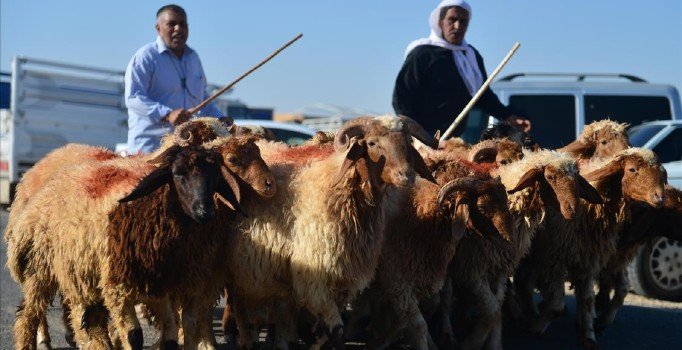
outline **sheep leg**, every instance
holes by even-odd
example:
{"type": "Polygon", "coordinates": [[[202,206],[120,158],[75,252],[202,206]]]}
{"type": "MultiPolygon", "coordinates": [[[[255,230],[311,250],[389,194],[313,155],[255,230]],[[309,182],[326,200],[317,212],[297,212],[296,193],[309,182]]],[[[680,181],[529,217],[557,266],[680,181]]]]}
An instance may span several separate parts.
{"type": "Polygon", "coordinates": [[[476,281],[472,287],[471,292],[476,300],[479,314],[474,326],[472,333],[465,338],[460,344],[460,348],[464,350],[471,349],[481,349],[488,337],[497,319],[501,317],[501,306],[498,301],[497,297],[486,283],[482,281],[476,281]]]}
{"type": "Polygon", "coordinates": [[[543,299],[543,306],[536,317],[532,319],[529,329],[531,333],[536,336],[542,336],[553,320],[557,318],[564,313],[565,305],[565,293],[563,280],[560,278],[548,282],[540,288],[540,292],[543,299]]]}
{"type": "MultiPolygon", "coordinates": [[[[240,349],[247,349],[258,346],[258,332],[252,318],[250,317],[252,314],[247,306],[242,298],[235,298],[233,301],[235,313],[233,315],[239,331],[238,335],[237,343],[240,349]]],[[[254,307],[251,311],[254,311],[254,307]]]]}
{"type": "MultiPolygon", "coordinates": [[[[502,350],[502,313],[500,312],[495,314],[494,322],[492,325],[492,329],[488,338],[486,346],[487,349],[496,350],[502,350]]],[[[508,279],[506,277],[502,277],[498,282],[495,293],[497,300],[498,305],[503,306],[507,290],[507,283],[508,279]]]]}
{"type": "Polygon", "coordinates": [[[133,301],[121,295],[116,291],[116,287],[104,292],[104,301],[107,308],[109,309],[114,328],[122,345],[125,350],[131,349],[136,350],[142,349],[144,341],[141,327],[136,314],[133,301]]]}
{"type": "Polygon", "coordinates": [[[412,349],[431,350],[437,350],[438,348],[431,337],[428,330],[428,326],[419,308],[417,301],[411,297],[407,302],[405,313],[407,320],[407,332],[411,340],[412,349]]]}
{"type": "MultiPolygon", "coordinates": [[[[435,309],[429,317],[430,320],[436,320],[436,324],[438,327],[436,337],[438,346],[447,349],[456,347],[456,342],[454,332],[452,325],[451,315],[453,308],[453,286],[451,277],[447,275],[444,282],[444,286],[438,294],[432,297],[432,299],[436,304],[435,309]]],[[[426,332],[430,342],[434,342],[431,332],[426,332]]]]}
{"type": "Polygon", "coordinates": [[[597,349],[598,347],[593,327],[594,317],[594,305],[595,297],[593,287],[594,289],[594,279],[590,277],[574,282],[577,310],[577,325],[581,344],[588,349],[597,349]]]}
{"type": "Polygon", "coordinates": [[[109,313],[102,305],[85,305],[78,303],[70,303],[71,309],[69,316],[72,329],[74,329],[74,336],[79,348],[95,350],[109,350],[114,348],[109,337],[108,325],[109,313]]]}
{"type": "Polygon", "coordinates": [[[615,277],[613,272],[607,269],[601,270],[599,281],[599,291],[596,296],[595,301],[595,308],[598,315],[600,315],[606,311],[611,300],[611,292],[614,288],[615,277]]]}
{"type": "Polygon", "coordinates": [[[201,298],[202,302],[198,310],[199,319],[198,324],[198,341],[199,343],[198,348],[204,350],[215,350],[217,346],[213,329],[213,314],[214,304],[213,299],[214,295],[212,293],[211,296],[204,296],[201,298]]]}
{"type": "Polygon", "coordinates": [[[160,300],[151,300],[146,304],[160,327],[161,335],[159,341],[161,349],[169,349],[178,348],[179,344],[178,338],[179,326],[178,322],[176,318],[176,313],[169,298],[164,298],[160,300]]]}
{"type": "Polygon", "coordinates": [[[287,350],[289,347],[289,343],[295,341],[295,336],[297,333],[297,313],[292,302],[288,300],[274,300],[273,313],[272,317],[275,323],[275,349],[282,350],[287,350]]]}
{"type": "Polygon", "coordinates": [[[603,328],[610,325],[614,322],[618,310],[623,306],[626,295],[627,296],[629,288],[629,282],[626,270],[622,269],[613,275],[614,288],[614,295],[606,307],[600,314],[597,320],[597,328],[603,328]]]}
{"type": "Polygon", "coordinates": [[[184,337],[183,348],[193,350],[199,348],[199,332],[200,324],[205,317],[202,318],[201,312],[205,311],[195,300],[191,300],[182,304],[181,323],[184,337]]]}
{"type": "Polygon", "coordinates": [[[64,325],[65,329],[65,335],[64,333],[65,341],[72,347],[76,347],[75,337],[74,335],[74,331],[69,321],[71,312],[71,308],[68,302],[64,298],[60,293],[60,297],[62,306],[62,321],[64,325]]]}
{"type": "MultiPolygon", "coordinates": [[[[27,278],[21,285],[24,298],[16,314],[17,318],[14,326],[15,346],[16,349],[36,349],[37,343],[36,338],[41,321],[46,320],[46,311],[56,292],[56,285],[53,283],[43,283],[35,275],[27,278]]],[[[47,328],[45,324],[45,332],[47,328]]]]}
{"type": "Polygon", "coordinates": [[[397,296],[388,296],[387,300],[382,302],[381,298],[377,298],[377,296],[373,296],[372,305],[372,310],[378,310],[381,308],[382,312],[378,313],[372,311],[371,323],[371,327],[373,335],[373,339],[367,347],[374,350],[386,349],[389,346],[397,339],[401,332],[406,326],[406,310],[407,306],[396,300],[397,296]]]}
{"type": "Polygon", "coordinates": [[[520,316],[527,321],[528,320],[539,316],[540,312],[534,300],[534,292],[536,284],[536,272],[530,264],[521,264],[514,277],[514,284],[515,297],[521,310],[521,314],[516,316],[520,316]]]}
{"type": "MultiPolygon", "coordinates": [[[[338,349],[344,349],[345,347],[343,340],[344,333],[343,326],[343,322],[337,305],[332,297],[326,293],[323,293],[319,300],[306,300],[308,309],[315,314],[317,314],[324,332],[324,334],[318,338],[316,342],[312,345],[311,350],[319,350],[328,342],[331,347],[338,349]]],[[[326,288],[318,288],[318,290],[323,290],[326,288]]]]}
{"type": "Polygon", "coordinates": [[[49,328],[47,322],[46,315],[43,315],[40,319],[38,327],[37,336],[37,348],[40,350],[48,350],[52,349],[51,344],[51,339],[49,333],[49,328]]]}

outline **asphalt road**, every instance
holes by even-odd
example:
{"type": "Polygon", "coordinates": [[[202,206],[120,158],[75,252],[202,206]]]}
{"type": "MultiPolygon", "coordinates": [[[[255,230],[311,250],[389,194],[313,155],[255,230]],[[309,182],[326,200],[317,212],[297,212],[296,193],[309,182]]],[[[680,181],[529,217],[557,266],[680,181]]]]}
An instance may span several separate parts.
{"type": "MultiPolygon", "coordinates": [[[[626,300],[626,304],[619,313],[615,323],[596,338],[602,349],[636,350],[643,349],[682,349],[682,303],[673,303],[654,300],[631,294],[626,300]]],[[[511,325],[506,326],[505,331],[504,344],[507,349],[550,349],[554,350],[567,349],[581,349],[577,344],[574,326],[575,320],[574,299],[568,296],[569,313],[552,324],[544,337],[538,339],[528,336],[511,325]]],[[[2,266],[0,276],[0,349],[13,349],[12,336],[12,329],[16,307],[21,299],[21,292],[18,285],[13,281],[6,267],[6,245],[3,240],[0,246],[0,262],[2,266]]],[[[57,301],[54,306],[50,308],[48,321],[54,349],[70,349],[64,339],[64,328],[61,322],[61,307],[57,301]]],[[[222,309],[218,308],[214,313],[214,324],[218,342],[224,347],[221,333],[219,329],[219,319],[222,309]]],[[[148,346],[156,340],[157,334],[149,327],[145,327],[145,345],[148,346]]],[[[4,233],[8,213],[3,210],[0,214],[2,232],[4,233]]]]}

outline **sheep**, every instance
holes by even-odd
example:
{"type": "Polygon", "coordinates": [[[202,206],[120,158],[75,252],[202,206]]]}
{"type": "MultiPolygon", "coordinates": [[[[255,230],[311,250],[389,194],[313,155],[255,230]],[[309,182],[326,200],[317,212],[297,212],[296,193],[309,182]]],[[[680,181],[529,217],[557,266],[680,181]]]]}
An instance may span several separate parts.
{"type": "MultiPolygon", "coordinates": [[[[7,225],[4,235],[4,239],[7,244],[17,248],[7,251],[8,255],[7,266],[13,278],[18,281],[22,278],[20,273],[25,267],[22,257],[27,256],[32,243],[31,237],[24,237],[20,230],[18,237],[15,233],[14,225],[17,221],[17,217],[33,196],[53,174],[66,164],[70,164],[77,160],[87,159],[98,160],[105,160],[116,158],[117,154],[105,148],[74,144],[68,144],[49,153],[24,174],[16,189],[16,194],[11,207],[7,225]]],[[[40,322],[37,342],[39,347],[50,348],[50,337],[47,328],[47,320],[43,318],[40,322]]],[[[73,330],[67,325],[65,335],[66,341],[72,346],[76,346],[73,337],[73,330]]],[[[69,310],[68,305],[64,305],[64,320],[67,320],[69,310]]]]}
{"type": "Polygon", "coordinates": [[[620,123],[606,119],[593,122],[585,127],[576,141],[556,150],[569,153],[579,158],[579,163],[583,163],[590,159],[597,159],[610,157],[623,150],[629,147],[629,142],[626,131],[628,123],[620,123]]]}
{"type": "Polygon", "coordinates": [[[572,222],[564,225],[554,224],[538,233],[524,264],[519,270],[519,275],[525,275],[524,279],[532,281],[525,285],[526,290],[531,289],[529,298],[532,298],[532,287],[538,287],[544,299],[542,310],[534,315],[530,326],[533,333],[542,333],[557,314],[563,312],[564,305],[563,296],[564,288],[563,283],[566,278],[575,286],[578,314],[577,322],[581,344],[588,348],[597,348],[593,329],[594,297],[593,284],[600,270],[615,253],[620,230],[631,218],[631,201],[640,201],[659,208],[663,203],[663,180],[659,161],[653,152],[643,149],[631,148],[620,152],[610,159],[586,163],[581,169],[585,179],[592,182],[604,201],[602,206],[581,201],[576,210],[576,216],[572,222]]]}
{"type": "Polygon", "coordinates": [[[438,147],[434,149],[430,147],[425,147],[417,141],[415,148],[417,149],[424,160],[428,168],[434,170],[440,165],[446,162],[458,159],[466,159],[470,151],[471,145],[460,138],[451,138],[446,140],[439,140],[438,147]]]}
{"type": "MultiPolygon", "coordinates": [[[[499,239],[499,234],[507,238],[513,236],[511,219],[506,204],[506,194],[500,180],[494,180],[486,173],[476,172],[462,162],[457,161],[448,164],[445,175],[439,177],[439,183],[448,182],[441,186],[419,179],[412,190],[405,189],[409,205],[403,207],[399,214],[387,225],[386,241],[382,250],[382,258],[373,283],[368,292],[374,304],[389,303],[393,321],[381,336],[373,341],[372,348],[381,349],[389,345],[395,336],[405,328],[410,333],[413,347],[420,349],[435,348],[418,304],[419,300],[437,293],[444,284],[447,267],[455,252],[457,241],[463,236],[468,221],[492,239],[499,239]]],[[[374,313],[372,322],[375,333],[380,330],[375,319],[384,317],[374,313]]]]}
{"type": "Polygon", "coordinates": [[[566,155],[546,150],[536,152],[524,151],[524,159],[499,167],[493,174],[499,175],[509,195],[508,200],[509,209],[514,220],[515,235],[510,238],[510,246],[502,247],[473,235],[464,237],[459,243],[458,251],[450,265],[450,274],[454,288],[460,302],[473,298],[478,312],[478,319],[473,325],[473,329],[459,345],[464,349],[481,348],[487,340],[488,347],[494,348],[501,347],[501,309],[507,286],[507,280],[513,273],[522,257],[526,255],[535,233],[541,226],[548,211],[553,212],[565,219],[571,219],[579,196],[595,201],[599,198],[578,174],[575,161],[566,155]]]}
{"type": "MultiPolygon", "coordinates": [[[[330,145],[292,150],[281,146],[279,151],[262,147],[263,157],[276,175],[279,192],[272,201],[256,209],[260,214],[258,220],[247,218],[240,223],[240,232],[232,236],[237,241],[230,244],[234,249],[229,261],[241,263],[243,268],[232,272],[236,304],[277,299],[295,302],[319,318],[319,323],[333,346],[342,347],[342,322],[336,304],[347,300],[365,287],[373,277],[383,241],[383,227],[386,215],[398,209],[399,203],[394,202],[395,186],[410,186],[414,181],[416,172],[427,179],[431,177],[422,160],[412,146],[410,135],[414,135],[428,145],[435,146],[435,141],[414,121],[406,117],[385,116],[376,118],[364,117],[348,122],[336,133],[332,149],[330,145]],[[310,152],[321,152],[326,154],[312,161],[306,159],[310,152]]],[[[240,330],[239,342],[241,346],[250,346],[256,337],[245,322],[238,307],[236,315],[240,330]]],[[[324,337],[317,342],[318,347],[323,343],[324,337]]]]}
{"type": "MultiPolygon", "coordinates": [[[[88,171],[91,168],[102,170],[102,174],[92,173],[91,179],[97,176],[110,174],[120,181],[114,183],[111,187],[105,187],[100,184],[99,187],[95,186],[95,182],[91,181],[88,183],[90,187],[82,187],[72,190],[76,192],[81,191],[87,191],[97,196],[103,196],[110,202],[114,202],[116,198],[113,198],[116,193],[121,193],[122,187],[126,187],[127,184],[135,180],[135,174],[147,172],[151,170],[149,165],[145,164],[144,160],[139,158],[137,159],[126,159],[94,164],[86,164],[76,167],[75,171],[65,174],[60,174],[46,185],[44,189],[39,192],[39,197],[41,196],[46,198],[42,204],[38,203],[44,207],[49,205],[49,203],[55,202],[63,200],[54,196],[50,196],[50,192],[55,189],[61,189],[68,193],[68,189],[63,189],[66,185],[64,182],[65,179],[72,179],[78,176],[84,176],[87,181],[88,171]],[[119,179],[114,176],[119,173],[126,176],[122,179],[119,179]],[[129,166],[135,165],[131,168],[121,167],[118,165],[125,165],[129,162],[129,166]]],[[[56,230],[51,231],[47,234],[40,232],[35,233],[40,235],[40,239],[44,240],[43,244],[35,244],[34,249],[38,250],[38,247],[41,252],[46,251],[49,253],[54,254],[48,243],[64,246],[69,243],[58,241],[53,242],[48,238],[53,234],[60,237],[68,235],[64,231],[60,232],[58,230],[70,228],[67,222],[66,227],[58,226],[56,230]],[[60,235],[60,233],[64,233],[64,235],[60,235]]],[[[106,217],[105,206],[97,205],[97,203],[101,203],[102,199],[97,202],[93,203],[92,209],[96,209],[94,214],[84,214],[88,211],[85,210],[79,215],[92,217],[97,216],[96,213],[103,213],[100,217],[99,221],[107,221],[106,217]]],[[[36,220],[44,223],[43,226],[51,229],[55,228],[47,224],[59,221],[56,213],[53,215],[46,215],[45,218],[38,218],[41,220],[36,220]]],[[[80,202],[95,201],[87,196],[75,197],[70,198],[76,203],[72,204],[76,207],[80,202]]],[[[168,166],[164,166],[149,174],[159,174],[159,171],[163,170],[167,172],[168,166]]],[[[203,157],[192,156],[189,160],[196,161],[200,161],[203,157]]],[[[98,220],[96,219],[88,222],[94,226],[98,226],[98,220]]],[[[175,153],[182,155],[191,151],[172,151],[175,153]]],[[[101,340],[100,346],[107,347],[107,341],[101,340]]],[[[73,230],[77,232],[83,232],[83,230],[87,230],[87,228],[79,228],[73,230]]],[[[18,320],[16,328],[20,330],[23,328],[18,320]]],[[[187,158],[187,156],[179,157],[174,164],[181,161],[182,158],[187,158]]],[[[213,213],[205,210],[203,215],[209,215],[213,213]]],[[[81,334],[81,342],[88,340],[81,334]]],[[[66,299],[77,299],[72,292],[71,297],[66,299]]],[[[105,265],[107,264],[100,264],[106,273],[105,265]]],[[[68,263],[68,257],[65,257],[55,254],[55,256],[59,256],[66,259],[68,263]]],[[[54,282],[54,277],[46,276],[44,278],[51,278],[54,282]]],[[[57,271],[60,269],[53,269],[52,273],[59,274],[53,271],[57,271]]],[[[104,230],[104,228],[97,230],[92,230],[96,232],[104,230]]],[[[33,311],[35,312],[35,305],[31,305],[33,311]]],[[[173,201],[167,203],[171,204],[178,201],[177,200],[173,201]]],[[[160,242],[155,240],[154,244],[158,244],[160,242]]],[[[84,296],[84,298],[92,297],[92,293],[90,296],[84,296]]],[[[77,316],[72,316],[72,319],[77,319],[77,316]]],[[[51,273],[48,271],[43,271],[42,273],[51,273]]],[[[103,277],[107,277],[106,274],[102,273],[103,277]]],[[[40,256],[40,255],[37,251],[35,255],[40,256]]],[[[61,279],[60,281],[60,289],[62,286],[61,279]]],[[[199,206],[198,208],[191,210],[200,210],[199,206]]],[[[82,248],[87,250],[88,247],[82,247],[81,243],[82,248]]],[[[166,207],[166,205],[162,205],[159,207],[166,207]]],[[[29,218],[27,223],[31,224],[29,218]]],[[[38,225],[34,225],[34,227],[41,227],[38,225]]],[[[91,281],[91,283],[98,283],[95,281],[91,281]]],[[[186,211],[192,208],[185,208],[186,211]]],[[[91,218],[81,218],[86,220],[91,218]]],[[[216,156],[211,156],[212,158],[216,158],[216,156]]],[[[187,171],[181,169],[178,171],[187,171]]],[[[31,214],[22,214],[27,216],[31,214]]],[[[104,234],[103,232],[98,234],[100,235],[104,234]]],[[[55,267],[64,267],[59,265],[55,267]]],[[[24,314],[26,309],[25,307],[23,312],[24,314]]],[[[72,205],[69,201],[68,205],[72,205]]],[[[50,259],[47,261],[51,261],[54,259],[50,259]]],[[[82,309],[78,312],[82,313],[82,309]]],[[[177,207],[177,204],[172,205],[177,207]]],[[[211,199],[211,206],[212,204],[212,197],[211,199]]],[[[106,224],[110,227],[112,225],[106,224]]],[[[44,267],[43,270],[47,270],[44,267]]],[[[107,305],[110,309],[110,305],[107,305]]],[[[69,206],[64,207],[69,208],[69,206]]]]}
{"type": "MultiPolygon", "coordinates": [[[[56,173],[63,167],[93,161],[97,162],[118,158],[117,154],[105,148],[79,144],[68,144],[49,153],[24,174],[18,186],[15,198],[13,202],[4,236],[6,242],[16,248],[8,252],[8,260],[7,265],[15,280],[19,281],[19,274],[23,269],[19,257],[28,256],[32,242],[31,237],[15,236],[13,226],[17,220],[16,218],[26,205],[30,198],[56,173]]],[[[146,158],[153,159],[174,144],[187,145],[211,141],[220,136],[226,136],[230,133],[224,120],[208,117],[194,119],[176,128],[175,132],[164,137],[161,149],[146,158]]],[[[50,340],[46,319],[41,319],[38,331],[38,346],[50,348],[50,340]]],[[[75,346],[72,330],[68,322],[69,304],[63,303],[63,318],[66,330],[65,336],[66,340],[71,346],[75,346]]]]}

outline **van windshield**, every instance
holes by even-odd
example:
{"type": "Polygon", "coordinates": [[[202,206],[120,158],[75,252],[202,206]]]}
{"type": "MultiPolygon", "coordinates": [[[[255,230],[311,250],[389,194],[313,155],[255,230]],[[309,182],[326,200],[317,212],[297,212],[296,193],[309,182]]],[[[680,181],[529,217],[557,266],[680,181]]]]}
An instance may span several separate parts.
{"type": "Polygon", "coordinates": [[[666,96],[639,96],[617,95],[585,95],[585,126],[594,121],[605,119],[611,119],[616,121],[629,123],[631,125],[638,125],[646,121],[668,119],[672,118],[671,104],[669,100],[666,96]]]}
{"type": "Polygon", "coordinates": [[[634,147],[641,147],[655,135],[665,127],[665,125],[652,124],[654,125],[639,125],[630,129],[628,133],[629,135],[629,140],[630,144],[634,147]]]}

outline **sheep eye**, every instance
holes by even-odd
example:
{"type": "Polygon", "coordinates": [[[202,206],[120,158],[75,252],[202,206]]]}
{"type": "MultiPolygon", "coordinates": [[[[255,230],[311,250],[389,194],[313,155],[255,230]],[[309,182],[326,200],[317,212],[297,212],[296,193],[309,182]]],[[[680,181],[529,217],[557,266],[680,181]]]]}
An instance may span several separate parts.
{"type": "Polygon", "coordinates": [[[502,165],[506,165],[508,163],[507,160],[501,160],[500,163],[502,165]]]}
{"type": "Polygon", "coordinates": [[[604,145],[608,142],[605,140],[604,140],[600,142],[602,143],[600,144],[604,145]]]}
{"type": "Polygon", "coordinates": [[[369,141],[368,144],[368,146],[373,147],[377,144],[373,141],[369,141]]]}
{"type": "Polygon", "coordinates": [[[635,172],[635,168],[633,167],[632,167],[628,169],[629,172],[634,173],[635,172]]]}
{"type": "Polygon", "coordinates": [[[228,160],[228,162],[234,165],[238,165],[239,163],[239,159],[236,157],[230,157],[228,160]]]}

